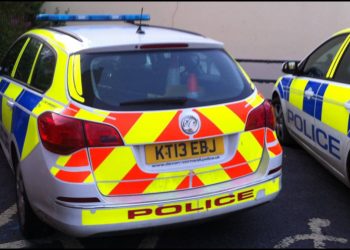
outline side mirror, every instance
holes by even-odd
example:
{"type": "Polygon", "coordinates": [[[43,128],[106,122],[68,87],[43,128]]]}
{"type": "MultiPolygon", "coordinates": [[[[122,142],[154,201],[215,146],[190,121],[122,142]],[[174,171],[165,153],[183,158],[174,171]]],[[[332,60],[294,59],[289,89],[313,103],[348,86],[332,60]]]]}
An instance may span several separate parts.
{"type": "Polygon", "coordinates": [[[298,63],[300,62],[296,61],[289,61],[284,63],[283,62],[282,68],[282,72],[288,74],[293,74],[293,75],[298,73],[298,63]]]}

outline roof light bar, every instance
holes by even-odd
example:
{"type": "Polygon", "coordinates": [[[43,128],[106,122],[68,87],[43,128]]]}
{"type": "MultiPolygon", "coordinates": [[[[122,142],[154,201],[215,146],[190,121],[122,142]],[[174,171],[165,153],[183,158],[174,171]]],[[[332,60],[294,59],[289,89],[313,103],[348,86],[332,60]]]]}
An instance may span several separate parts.
{"type": "Polygon", "coordinates": [[[87,15],[81,14],[48,14],[40,14],[36,16],[36,20],[41,21],[141,21],[139,20],[145,21],[149,21],[150,19],[150,15],[148,14],[119,14],[85,14],[87,15]]]}

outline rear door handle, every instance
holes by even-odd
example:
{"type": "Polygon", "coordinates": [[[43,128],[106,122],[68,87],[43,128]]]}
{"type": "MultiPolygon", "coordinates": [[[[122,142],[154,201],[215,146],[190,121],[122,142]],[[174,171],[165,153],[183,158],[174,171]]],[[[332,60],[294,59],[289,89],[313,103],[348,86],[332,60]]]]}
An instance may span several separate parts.
{"type": "Polygon", "coordinates": [[[315,93],[314,92],[311,87],[305,91],[305,96],[309,99],[313,97],[315,93]]]}
{"type": "Polygon", "coordinates": [[[8,107],[13,108],[14,104],[14,101],[12,100],[7,100],[7,105],[8,107]]]}

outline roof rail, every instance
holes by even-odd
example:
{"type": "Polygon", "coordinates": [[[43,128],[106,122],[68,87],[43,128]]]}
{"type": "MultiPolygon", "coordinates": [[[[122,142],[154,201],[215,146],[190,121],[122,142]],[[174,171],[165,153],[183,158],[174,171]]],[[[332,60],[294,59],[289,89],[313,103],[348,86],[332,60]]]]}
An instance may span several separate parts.
{"type": "Polygon", "coordinates": [[[51,27],[46,27],[43,29],[46,29],[57,32],[67,35],[79,41],[79,42],[83,42],[83,39],[77,35],[73,33],[61,30],[57,28],[51,27]]]}

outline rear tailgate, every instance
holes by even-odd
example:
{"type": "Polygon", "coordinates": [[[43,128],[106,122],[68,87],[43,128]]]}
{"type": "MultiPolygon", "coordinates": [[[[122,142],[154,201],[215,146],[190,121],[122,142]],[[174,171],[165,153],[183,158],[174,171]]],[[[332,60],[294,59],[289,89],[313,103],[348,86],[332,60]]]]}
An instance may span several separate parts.
{"type": "MultiPolygon", "coordinates": [[[[116,147],[90,148],[88,150],[95,180],[101,193],[107,196],[145,194],[167,192],[190,189],[198,187],[220,183],[251,174],[257,170],[262,156],[265,138],[265,127],[251,131],[244,131],[247,117],[250,111],[262,103],[263,99],[256,93],[246,100],[226,105],[221,105],[199,108],[192,108],[192,112],[198,115],[201,125],[197,133],[193,136],[189,136],[182,131],[179,120],[182,114],[188,110],[157,111],[139,112],[116,112],[106,113],[103,121],[117,128],[124,141],[125,145],[116,147]],[[180,152],[175,153],[175,147],[179,152],[186,141],[193,141],[187,143],[188,155],[179,157],[180,152]]],[[[72,115],[82,118],[92,117],[85,112],[71,105],[74,111],[72,115]]]]}

